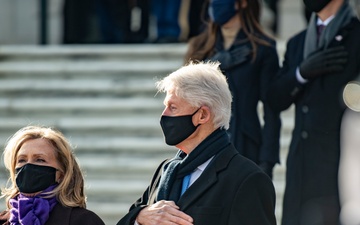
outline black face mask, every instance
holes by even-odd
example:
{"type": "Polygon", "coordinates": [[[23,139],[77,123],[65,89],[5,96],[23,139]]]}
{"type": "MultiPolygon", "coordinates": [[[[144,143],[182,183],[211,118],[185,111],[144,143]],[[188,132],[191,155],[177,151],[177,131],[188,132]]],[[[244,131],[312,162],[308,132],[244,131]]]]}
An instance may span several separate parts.
{"type": "Polygon", "coordinates": [[[303,0],[304,3],[307,9],[313,12],[317,12],[316,13],[321,11],[330,1],[331,3],[331,0],[303,0]]]}
{"type": "Polygon", "coordinates": [[[162,116],[160,122],[165,138],[165,142],[169,145],[176,145],[183,141],[193,133],[194,133],[197,128],[200,124],[196,126],[193,125],[192,120],[193,115],[197,113],[200,108],[190,115],[178,116],[162,116]]]}
{"type": "Polygon", "coordinates": [[[52,167],[46,166],[41,166],[29,163],[19,168],[16,168],[16,183],[18,188],[21,193],[35,193],[44,190],[50,186],[56,183],[56,169],[52,167]]]}
{"type": "Polygon", "coordinates": [[[237,12],[235,8],[235,1],[233,0],[212,0],[209,5],[208,12],[210,17],[213,21],[215,23],[221,26],[228,22],[237,12]]]}

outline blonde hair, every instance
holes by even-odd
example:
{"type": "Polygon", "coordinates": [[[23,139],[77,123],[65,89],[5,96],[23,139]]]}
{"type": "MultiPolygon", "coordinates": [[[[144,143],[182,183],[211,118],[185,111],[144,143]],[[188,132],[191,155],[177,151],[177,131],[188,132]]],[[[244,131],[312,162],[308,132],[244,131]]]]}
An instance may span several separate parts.
{"type": "Polygon", "coordinates": [[[166,92],[172,88],[175,92],[176,96],[182,98],[193,106],[195,107],[208,106],[213,114],[213,125],[218,128],[228,129],[231,115],[231,106],[232,98],[226,78],[220,70],[219,67],[220,62],[193,62],[191,61],[187,64],[156,83],[157,88],[159,92],[166,92]]]}
{"type": "Polygon", "coordinates": [[[27,126],[19,130],[8,140],[3,154],[5,167],[9,171],[10,175],[7,187],[2,189],[2,197],[6,198],[7,207],[10,208],[9,200],[13,198],[19,194],[19,190],[16,186],[16,169],[15,171],[17,153],[21,147],[26,141],[36,139],[44,139],[48,141],[52,144],[55,150],[55,155],[57,159],[63,174],[63,179],[55,189],[49,193],[48,197],[55,196],[62,205],[70,207],[77,207],[86,208],[86,197],[84,193],[84,179],[76,158],[73,153],[72,148],[70,144],[61,132],[50,127],[34,126],[27,126]]]}

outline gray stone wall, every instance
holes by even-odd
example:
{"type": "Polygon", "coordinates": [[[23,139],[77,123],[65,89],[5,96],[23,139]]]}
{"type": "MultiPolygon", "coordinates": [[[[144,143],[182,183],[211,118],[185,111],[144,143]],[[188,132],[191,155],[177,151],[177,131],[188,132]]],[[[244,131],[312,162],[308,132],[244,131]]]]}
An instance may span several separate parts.
{"type": "MultiPolygon", "coordinates": [[[[27,44],[39,44],[40,14],[39,0],[0,0],[0,45],[27,44]]],[[[62,30],[61,29],[62,8],[63,0],[48,0],[48,43],[52,44],[56,44],[60,43],[62,30]]]]}

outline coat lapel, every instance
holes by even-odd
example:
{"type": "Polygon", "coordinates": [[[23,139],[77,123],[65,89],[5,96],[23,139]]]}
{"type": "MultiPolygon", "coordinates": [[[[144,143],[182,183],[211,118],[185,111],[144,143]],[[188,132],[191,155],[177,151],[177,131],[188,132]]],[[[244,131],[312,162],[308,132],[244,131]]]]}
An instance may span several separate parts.
{"type": "Polygon", "coordinates": [[[232,145],[231,145],[225,149],[217,156],[213,160],[204,171],[201,175],[189,188],[180,198],[177,204],[179,205],[182,211],[186,210],[187,208],[191,206],[193,202],[197,200],[200,196],[210,188],[217,182],[218,178],[218,173],[227,167],[231,159],[238,153],[232,145]]]}

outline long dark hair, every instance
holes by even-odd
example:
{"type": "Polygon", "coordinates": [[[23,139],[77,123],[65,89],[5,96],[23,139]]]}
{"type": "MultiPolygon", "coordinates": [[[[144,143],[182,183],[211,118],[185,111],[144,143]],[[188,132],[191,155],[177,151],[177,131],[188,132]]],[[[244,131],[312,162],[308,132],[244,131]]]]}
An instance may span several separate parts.
{"type": "MultiPolygon", "coordinates": [[[[247,40],[251,42],[253,55],[253,61],[256,57],[257,47],[260,44],[269,46],[270,44],[264,39],[259,37],[259,34],[271,37],[267,34],[266,34],[260,23],[260,19],[261,3],[257,0],[247,0],[247,7],[243,8],[241,6],[243,0],[237,0],[239,7],[238,11],[240,18],[241,28],[247,37],[247,40]]],[[[200,61],[205,59],[213,55],[217,32],[221,28],[209,19],[205,19],[205,15],[207,15],[207,9],[209,4],[209,0],[204,3],[202,11],[202,16],[203,20],[206,25],[205,29],[198,35],[190,39],[188,43],[188,49],[185,55],[185,63],[191,60],[196,60],[200,61]]]]}

